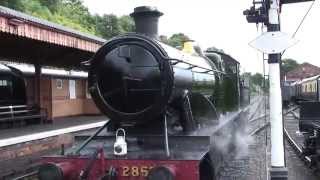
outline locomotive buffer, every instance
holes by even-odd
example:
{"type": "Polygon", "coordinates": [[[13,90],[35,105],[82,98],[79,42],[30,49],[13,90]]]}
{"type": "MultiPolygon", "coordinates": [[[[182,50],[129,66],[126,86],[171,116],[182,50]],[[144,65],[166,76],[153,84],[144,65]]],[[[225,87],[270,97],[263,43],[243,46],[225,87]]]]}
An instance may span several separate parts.
{"type": "Polygon", "coordinates": [[[286,34],[280,31],[280,12],[282,4],[294,3],[310,1],[313,0],[267,0],[257,1],[253,0],[253,7],[243,12],[246,17],[248,22],[257,24],[262,23],[267,26],[267,32],[263,34],[251,42],[249,45],[268,55],[269,71],[269,85],[270,83],[269,92],[270,113],[271,133],[271,161],[270,176],[271,180],[284,180],[288,179],[288,173],[285,162],[283,132],[283,122],[282,105],[281,84],[280,73],[281,53],[290,47],[297,43],[297,41],[293,39],[286,34]]]}

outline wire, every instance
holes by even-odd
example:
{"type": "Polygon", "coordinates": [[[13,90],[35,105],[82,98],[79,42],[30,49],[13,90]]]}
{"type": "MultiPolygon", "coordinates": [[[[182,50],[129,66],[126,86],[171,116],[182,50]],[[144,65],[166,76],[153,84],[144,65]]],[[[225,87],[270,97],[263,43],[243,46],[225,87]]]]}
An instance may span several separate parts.
{"type": "MultiPolygon", "coordinates": [[[[309,13],[313,7],[315,3],[315,1],[313,1],[308,10],[299,24],[295,32],[293,33],[292,37],[293,39],[296,35],[298,31],[299,31],[303,24],[306,18],[309,14],[309,13]]],[[[286,50],[285,49],[281,55],[282,56],[285,54],[286,50]]]]}
{"type": "Polygon", "coordinates": [[[315,1],[313,1],[308,10],[304,16],[296,30],[293,34],[292,37],[296,37],[295,36],[300,29],[306,18],[313,7],[315,3],[315,1]]]}

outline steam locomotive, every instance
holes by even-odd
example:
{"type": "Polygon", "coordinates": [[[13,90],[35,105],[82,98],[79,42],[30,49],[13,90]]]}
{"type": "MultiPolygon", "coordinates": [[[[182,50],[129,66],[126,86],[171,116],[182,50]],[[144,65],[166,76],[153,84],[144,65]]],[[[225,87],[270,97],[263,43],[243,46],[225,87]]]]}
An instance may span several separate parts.
{"type": "Polygon", "coordinates": [[[143,6],[135,8],[131,15],[135,20],[136,32],[122,35],[113,38],[104,44],[96,53],[89,62],[89,90],[93,99],[97,106],[110,120],[102,127],[89,137],[85,139],[78,138],[79,142],[66,155],[48,156],[42,158],[42,164],[39,169],[38,176],[40,180],[85,179],[95,179],[140,180],[144,179],[153,180],[215,180],[214,159],[211,152],[213,130],[219,123],[219,115],[235,110],[236,117],[241,104],[241,95],[243,84],[239,76],[239,63],[230,56],[226,54],[209,50],[204,53],[186,53],[159,41],[158,36],[158,18],[163,14],[155,8],[143,6]],[[209,127],[210,132],[202,130],[209,127]]]}

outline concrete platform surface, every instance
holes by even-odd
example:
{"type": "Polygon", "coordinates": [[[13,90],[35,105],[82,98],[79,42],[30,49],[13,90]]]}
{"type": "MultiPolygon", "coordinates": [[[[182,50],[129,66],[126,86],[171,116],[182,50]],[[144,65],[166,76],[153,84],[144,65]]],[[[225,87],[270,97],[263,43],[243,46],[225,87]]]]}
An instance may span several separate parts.
{"type": "Polygon", "coordinates": [[[16,128],[4,129],[0,129],[0,140],[15,137],[27,135],[37,133],[49,131],[76,126],[99,122],[108,120],[108,118],[104,116],[100,115],[98,116],[81,116],[67,117],[56,119],[53,123],[45,124],[37,124],[33,125],[23,126],[16,128]]]}

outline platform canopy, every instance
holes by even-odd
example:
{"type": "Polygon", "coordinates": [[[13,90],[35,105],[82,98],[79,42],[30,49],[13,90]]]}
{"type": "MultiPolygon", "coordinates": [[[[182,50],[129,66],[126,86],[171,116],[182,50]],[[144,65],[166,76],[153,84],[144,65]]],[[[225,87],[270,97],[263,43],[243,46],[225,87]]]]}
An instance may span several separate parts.
{"type": "Polygon", "coordinates": [[[75,68],[79,67],[81,62],[89,60],[94,53],[106,40],[92,35],[87,34],[44,20],[32,16],[4,7],[0,6],[0,58],[15,62],[21,62],[33,64],[40,64],[43,66],[51,66],[67,68],[75,68]]]}

